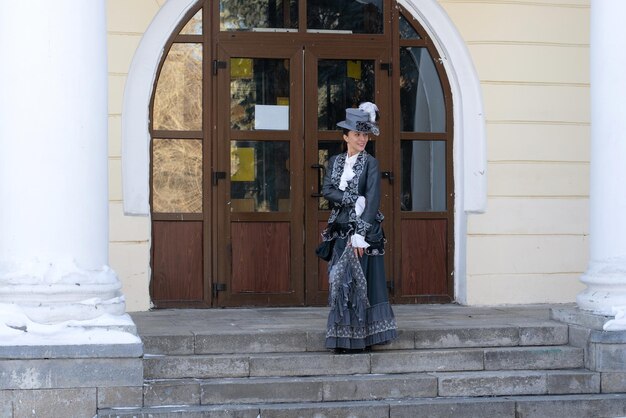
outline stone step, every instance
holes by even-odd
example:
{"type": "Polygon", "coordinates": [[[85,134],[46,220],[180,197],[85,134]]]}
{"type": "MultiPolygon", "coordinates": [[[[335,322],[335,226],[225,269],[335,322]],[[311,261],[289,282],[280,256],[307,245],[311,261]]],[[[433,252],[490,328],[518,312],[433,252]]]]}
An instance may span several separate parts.
{"type": "Polygon", "coordinates": [[[528,371],[441,373],[416,373],[389,375],[370,375],[262,378],[194,379],[145,381],[143,406],[226,404],[316,402],[353,401],[439,397],[541,395],[600,393],[600,374],[584,370],[538,370],[528,371]]]}
{"type": "Polygon", "coordinates": [[[485,370],[517,370],[540,369],[556,369],[579,368],[584,367],[584,350],[581,348],[566,346],[541,346],[537,347],[525,347],[493,348],[485,349],[484,354],[485,370]]]}
{"type": "Polygon", "coordinates": [[[438,396],[444,397],[506,396],[527,395],[585,394],[600,393],[600,373],[580,369],[576,370],[487,371],[456,373],[436,373],[438,384],[438,396]]]}
{"type": "Polygon", "coordinates": [[[423,373],[421,374],[387,375],[366,375],[265,378],[246,378],[166,380],[146,381],[144,385],[144,406],[210,404],[281,403],[300,402],[317,402],[413,398],[437,396],[437,377],[423,373]]]}
{"type": "MultiPolygon", "coordinates": [[[[307,352],[325,351],[323,330],[303,332],[284,330],[244,330],[227,332],[187,332],[176,334],[141,335],[145,353],[175,355],[210,354],[238,354],[284,352],[307,352]]],[[[473,327],[457,326],[409,329],[404,326],[399,333],[399,338],[391,344],[374,348],[380,350],[459,348],[562,345],[568,342],[568,326],[557,322],[546,321],[524,326],[514,324],[473,327]]]]}
{"type": "Polygon", "coordinates": [[[458,371],[532,369],[567,369],[583,367],[584,359],[583,349],[566,346],[532,347],[419,350],[402,350],[378,352],[367,352],[355,354],[334,354],[329,352],[275,353],[177,356],[149,355],[144,356],[144,378],[150,379],[203,378],[238,377],[311,376],[343,374],[347,375],[377,373],[381,374],[458,371]]]}
{"type": "Polygon", "coordinates": [[[178,417],[195,418],[199,417],[242,418],[289,418],[304,417],[327,418],[359,417],[368,418],[411,418],[418,417],[441,418],[537,418],[556,417],[579,418],[604,417],[620,417],[626,414],[626,394],[602,395],[589,395],[522,396],[501,398],[430,398],[380,401],[322,402],[310,402],[283,404],[204,405],[110,409],[101,409],[98,413],[98,418],[171,418],[178,417]]]}

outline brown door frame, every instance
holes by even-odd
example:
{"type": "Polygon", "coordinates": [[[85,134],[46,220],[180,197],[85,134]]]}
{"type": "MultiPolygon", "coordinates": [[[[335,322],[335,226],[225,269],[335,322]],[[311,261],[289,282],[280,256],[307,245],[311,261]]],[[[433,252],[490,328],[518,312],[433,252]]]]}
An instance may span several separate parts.
{"type": "MultiPolygon", "coordinates": [[[[386,25],[384,34],[352,34],[308,33],[304,27],[306,20],[305,2],[301,0],[299,18],[301,23],[299,31],[290,33],[220,32],[218,3],[205,0],[193,7],[181,21],[176,33],[199,8],[203,7],[204,30],[202,35],[173,35],[163,50],[168,51],[173,42],[203,43],[204,68],[203,75],[203,117],[203,131],[157,131],[150,128],[152,138],[203,139],[204,194],[202,214],[172,213],[152,213],[151,222],[203,222],[203,300],[159,301],[157,307],[202,307],[260,305],[322,305],[328,303],[324,293],[317,290],[319,265],[313,250],[319,240],[318,225],[326,220],[329,213],[317,210],[317,199],[310,197],[317,189],[317,170],[310,169],[311,161],[316,160],[318,139],[341,140],[340,131],[316,132],[309,120],[317,124],[317,107],[315,89],[307,87],[302,83],[317,84],[317,77],[305,72],[306,80],[295,81],[290,90],[290,126],[298,126],[299,131],[291,136],[292,208],[292,224],[295,229],[298,221],[303,230],[292,230],[292,235],[301,241],[300,249],[291,241],[292,266],[300,271],[292,270],[292,282],[299,299],[295,303],[279,297],[258,299],[254,297],[233,298],[220,291],[216,300],[211,286],[228,280],[218,264],[231,255],[220,239],[228,228],[222,204],[230,186],[226,181],[219,181],[217,186],[212,185],[211,172],[228,170],[228,143],[231,133],[225,129],[229,106],[220,105],[218,91],[228,77],[223,69],[213,76],[210,66],[214,59],[220,59],[220,48],[258,58],[272,57],[278,49],[301,51],[299,68],[307,65],[309,51],[323,58],[347,59],[375,48],[385,49],[388,57],[382,60],[395,64],[391,76],[386,78],[387,99],[375,100],[390,117],[381,121],[382,136],[376,142],[389,144],[389,155],[381,155],[377,144],[377,157],[381,162],[381,171],[394,171],[397,180],[392,184],[382,180],[383,195],[390,199],[391,204],[383,203],[382,211],[387,217],[384,223],[388,240],[386,260],[387,278],[395,282],[395,292],[389,293],[394,303],[427,303],[452,301],[454,297],[454,184],[452,163],[453,131],[452,99],[448,80],[438,52],[429,37],[407,11],[392,0],[384,0],[386,25]],[[400,131],[400,97],[394,92],[399,83],[399,46],[426,47],[433,58],[444,90],[447,113],[446,134],[410,133],[400,131]],[[402,220],[448,219],[447,246],[448,295],[401,296],[402,271],[401,246],[402,220]],[[446,140],[448,209],[446,213],[402,212],[400,206],[401,140],[446,140]],[[422,40],[398,40],[397,13],[402,12],[422,36],[422,40]],[[310,92],[303,98],[305,87],[310,92]],[[300,141],[297,148],[294,141],[300,141]]],[[[376,89],[380,88],[379,75],[383,71],[377,66],[376,89]]],[[[153,238],[151,252],[151,266],[155,263],[153,238]]],[[[149,106],[152,120],[154,93],[149,106]]],[[[151,295],[154,295],[154,280],[150,282],[151,295]]],[[[152,172],[150,172],[150,189],[152,194],[152,172]]],[[[249,139],[258,139],[252,132],[249,139]]],[[[158,75],[165,59],[159,65],[158,75]]]]}

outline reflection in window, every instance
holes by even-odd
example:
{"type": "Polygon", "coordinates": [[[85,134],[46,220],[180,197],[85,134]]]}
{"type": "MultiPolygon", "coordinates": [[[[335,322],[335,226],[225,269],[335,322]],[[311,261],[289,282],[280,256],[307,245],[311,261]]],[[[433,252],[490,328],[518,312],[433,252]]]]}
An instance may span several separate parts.
{"type": "Polygon", "coordinates": [[[401,130],[412,132],[445,132],[445,105],[442,87],[433,61],[426,48],[402,47],[400,51],[400,74],[401,130]]]}
{"type": "Polygon", "coordinates": [[[439,212],[446,210],[446,147],[444,141],[416,141],[403,140],[401,147],[401,168],[402,172],[401,189],[401,207],[402,211],[426,212],[434,211],[439,212]]]}
{"type": "Polygon", "coordinates": [[[241,130],[260,130],[264,129],[283,130],[289,130],[289,97],[290,91],[289,60],[283,59],[231,58],[230,63],[231,121],[231,128],[241,130]]]}
{"type": "Polygon", "coordinates": [[[160,213],[202,213],[202,140],[166,139],[153,139],[152,177],[152,211],[160,213]]]}
{"type": "MultiPolygon", "coordinates": [[[[318,185],[318,189],[321,193],[325,173],[328,168],[328,162],[331,156],[346,152],[345,141],[341,140],[342,141],[319,141],[318,146],[318,163],[322,168],[319,169],[318,185]]],[[[318,207],[322,210],[328,210],[330,209],[328,200],[322,197],[318,198],[318,207]]],[[[366,146],[366,150],[370,155],[375,156],[375,142],[370,138],[366,146]]]]}
{"type": "Polygon", "coordinates": [[[278,211],[285,212],[290,210],[290,149],[289,142],[283,141],[231,141],[231,170],[230,174],[231,184],[231,199],[230,204],[232,212],[273,212],[278,211]]]}
{"type": "Polygon", "coordinates": [[[196,43],[174,43],[169,51],[160,73],[155,93],[153,113],[153,129],[158,130],[202,130],[202,44],[196,43]]]}
{"type": "Polygon", "coordinates": [[[184,27],[180,32],[180,34],[187,35],[202,35],[202,9],[200,9],[190,20],[184,27]]]}
{"type": "Polygon", "coordinates": [[[242,30],[242,31],[270,29],[292,29],[297,30],[298,26],[298,0],[220,0],[220,30],[225,31],[242,30]]]}
{"type": "Polygon", "coordinates": [[[332,31],[352,33],[378,34],[383,33],[383,0],[307,0],[307,31],[332,31]]]}
{"type": "Polygon", "coordinates": [[[318,65],[318,130],[338,130],[336,123],[345,119],[345,108],[358,107],[361,102],[368,101],[374,102],[375,92],[374,60],[319,60],[318,65]]]}
{"type": "Polygon", "coordinates": [[[421,38],[417,32],[413,27],[402,14],[399,17],[399,29],[400,39],[419,39],[421,38]]]}

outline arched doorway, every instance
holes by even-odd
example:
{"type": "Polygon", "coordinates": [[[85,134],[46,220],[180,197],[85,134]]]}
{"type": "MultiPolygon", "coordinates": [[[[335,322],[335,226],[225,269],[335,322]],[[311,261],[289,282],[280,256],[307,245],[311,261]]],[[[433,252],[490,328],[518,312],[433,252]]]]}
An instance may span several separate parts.
{"type": "Polygon", "coordinates": [[[454,192],[452,157],[452,101],[448,81],[436,48],[416,20],[393,1],[327,2],[322,1],[199,1],[169,40],[158,75],[151,104],[151,209],[153,231],[151,296],[156,306],[289,306],[326,304],[326,267],[312,252],[319,240],[319,232],[328,216],[326,202],[318,196],[320,178],[327,158],[341,149],[341,135],[334,124],[343,118],[343,110],[365,100],[377,102],[381,110],[381,135],[370,146],[383,172],[383,208],[388,245],[386,260],[391,298],[394,303],[447,302],[453,300],[454,192]]]}

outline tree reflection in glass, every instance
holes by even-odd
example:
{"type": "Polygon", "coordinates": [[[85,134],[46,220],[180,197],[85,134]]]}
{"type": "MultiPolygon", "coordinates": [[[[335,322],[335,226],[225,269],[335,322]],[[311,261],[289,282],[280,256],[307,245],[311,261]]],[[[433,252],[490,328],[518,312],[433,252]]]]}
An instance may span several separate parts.
{"type": "Polygon", "coordinates": [[[344,119],[346,108],[357,107],[364,101],[374,102],[375,92],[374,60],[319,60],[318,65],[318,130],[337,130],[336,123],[344,119]]]}
{"type": "Polygon", "coordinates": [[[290,210],[290,147],[288,141],[231,141],[231,200],[230,204],[232,212],[274,212],[278,211],[285,212],[290,210]]]}
{"type": "Polygon", "coordinates": [[[400,52],[400,72],[401,130],[409,132],[445,132],[446,114],[443,90],[435,65],[427,49],[422,47],[401,47],[400,52]]]}
{"type": "Polygon", "coordinates": [[[219,12],[220,14],[220,30],[225,31],[231,31],[235,30],[244,31],[271,29],[292,29],[297,30],[298,26],[298,0],[221,0],[219,12]]]}
{"type": "Polygon", "coordinates": [[[358,34],[378,34],[383,33],[383,0],[307,0],[307,30],[316,30],[335,31],[358,34]]]}

